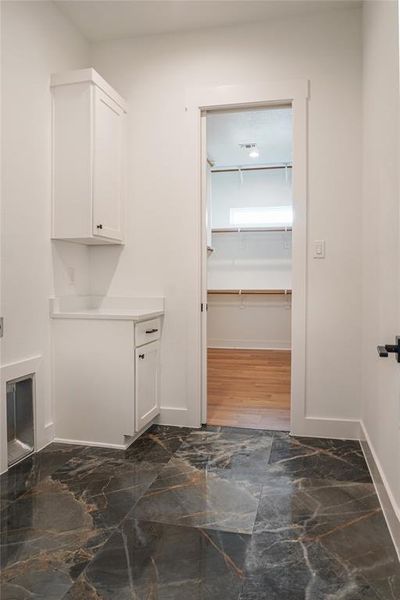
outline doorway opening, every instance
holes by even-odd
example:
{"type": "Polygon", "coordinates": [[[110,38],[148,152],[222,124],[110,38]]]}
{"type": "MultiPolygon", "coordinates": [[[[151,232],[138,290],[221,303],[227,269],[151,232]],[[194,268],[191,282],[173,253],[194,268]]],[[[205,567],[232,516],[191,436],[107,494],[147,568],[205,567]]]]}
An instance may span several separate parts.
{"type": "Polygon", "coordinates": [[[292,175],[293,140],[292,105],[280,105],[253,108],[205,111],[203,118],[206,164],[204,168],[205,190],[207,261],[202,273],[207,283],[207,311],[205,338],[207,342],[207,424],[282,430],[290,430],[291,374],[292,230],[293,222],[292,175]]]}

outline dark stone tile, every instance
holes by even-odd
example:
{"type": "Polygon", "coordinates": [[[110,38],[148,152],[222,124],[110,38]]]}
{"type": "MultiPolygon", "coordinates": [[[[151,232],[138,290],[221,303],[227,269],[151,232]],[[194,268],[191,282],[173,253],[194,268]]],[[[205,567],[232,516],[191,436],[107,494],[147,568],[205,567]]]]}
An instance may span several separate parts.
{"type": "Polygon", "coordinates": [[[145,434],[152,439],[154,439],[165,448],[171,452],[175,452],[183,441],[193,432],[193,428],[161,425],[154,424],[145,434]]]}
{"type": "Polygon", "coordinates": [[[340,481],[349,481],[372,482],[359,442],[341,440],[310,438],[298,438],[282,432],[278,432],[274,435],[270,459],[270,467],[269,472],[279,476],[294,477],[321,478],[334,479],[340,481]]]}
{"type": "Polygon", "coordinates": [[[227,531],[246,533],[251,533],[254,523],[261,490],[261,486],[248,481],[241,481],[219,477],[217,473],[197,468],[178,458],[172,458],[133,510],[132,515],[137,519],[227,531]]]}
{"type": "Polygon", "coordinates": [[[221,478],[228,478],[259,483],[263,482],[267,468],[272,444],[272,436],[269,432],[227,428],[223,428],[218,432],[213,432],[201,430],[192,432],[176,453],[176,457],[189,465],[215,473],[221,478]]]}
{"type": "Polygon", "coordinates": [[[96,529],[88,507],[63,488],[61,483],[55,482],[48,477],[39,483],[36,492],[27,493],[4,510],[1,515],[1,545],[0,549],[2,570],[1,581],[1,600],[11,600],[15,598],[59,598],[68,588],[86,566],[97,550],[104,542],[109,533],[96,529]],[[54,486],[59,487],[56,493],[54,486]]]}
{"type": "Polygon", "coordinates": [[[272,532],[284,527],[307,527],[307,534],[314,535],[324,534],[332,528],[341,525],[345,525],[354,518],[363,518],[380,511],[379,501],[373,485],[368,483],[341,482],[323,479],[317,480],[302,478],[295,480],[278,479],[272,478],[268,485],[263,486],[262,492],[253,533],[272,532]]]}
{"type": "Polygon", "coordinates": [[[272,534],[253,535],[246,561],[246,579],[239,600],[310,600],[340,599],[345,600],[377,600],[379,597],[361,575],[353,572],[341,561],[341,557],[331,556],[325,548],[317,543],[304,542],[295,535],[295,531],[283,531],[272,534]]]}
{"type": "MultiPolygon", "coordinates": [[[[82,448],[50,475],[42,477],[47,471],[42,472],[38,482],[17,501],[3,511],[2,534],[3,585],[2,590],[2,599],[25,597],[61,598],[85,567],[98,549],[144,493],[171,455],[171,448],[180,446],[180,432],[155,432],[140,447],[142,452],[128,457],[124,453],[95,448],[82,448]],[[143,460],[150,455],[154,462],[143,460]],[[40,596],[39,589],[46,595],[40,596]],[[160,448],[160,439],[164,442],[160,448]]],[[[61,462],[53,460],[51,471],[61,462]]]]}
{"type": "Polygon", "coordinates": [[[144,461],[158,463],[162,465],[167,463],[173,454],[192,431],[193,429],[168,426],[153,425],[125,450],[119,450],[95,447],[87,447],[84,452],[85,456],[90,456],[102,458],[106,457],[133,462],[139,462],[144,461]]]}
{"type": "Polygon", "coordinates": [[[272,481],[270,486],[264,486],[251,542],[246,559],[247,577],[240,600],[272,600],[276,598],[319,600],[323,598],[393,600],[400,597],[400,567],[372,484],[300,479],[275,487],[272,481]]]}
{"type": "Polygon", "coordinates": [[[126,459],[139,461],[144,460],[150,462],[157,462],[165,464],[171,457],[191,433],[193,429],[168,426],[154,425],[127,449],[126,454],[126,459]]]}
{"type": "Polygon", "coordinates": [[[0,509],[4,508],[24,494],[29,491],[39,482],[44,478],[52,473],[65,463],[72,457],[77,455],[84,450],[83,446],[64,444],[52,443],[37,453],[29,457],[12,467],[0,477],[0,509]]]}
{"type": "Polygon", "coordinates": [[[221,427],[196,430],[154,425],[125,451],[54,444],[10,470],[2,479],[1,497],[6,507],[1,514],[2,600],[42,599],[51,600],[129,600],[237,599],[241,588],[241,600],[398,600],[400,596],[399,564],[358,442],[290,437],[285,433],[221,427]]]}
{"type": "Polygon", "coordinates": [[[60,600],[72,584],[71,580],[67,573],[61,571],[57,568],[21,574],[12,582],[0,584],[0,597],[4,600],[29,600],[33,598],[43,600],[60,600]]]}
{"type": "Polygon", "coordinates": [[[206,431],[217,432],[221,431],[222,427],[223,426],[214,425],[202,424],[201,429],[201,431],[206,431]]]}
{"type": "MultiPolygon", "coordinates": [[[[162,464],[155,462],[133,461],[88,455],[84,453],[72,459],[52,475],[47,487],[47,492],[59,493],[61,483],[61,493],[69,493],[86,507],[87,512],[91,516],[96,527],[101,528],[107,528],[117,526],[143,495],[161,470],[162,464]]],[[[37,488],[35,493],[41,493],[41,489],[37,488]]]]}
{"type": "Polygon", "coordinates": [[[87,447],[83,445],[52,442],[39,451],[36,455],[41,457],[43,461],[42,467],[44,473],[46,468],[50,470],[45,475],[49,474],[54,470],[54,466],[58,466],[71,458],[71,456],[77,455],[87,447]]]}
{"type": "Polygon", "coordinates": [[[192,599],[223,600],[237,600],[243,580],[243,564],[249,536],[147,522],[139,522],[128,518],[114,534],[66,595],[64,600],[146,600],[152,599],[165,600],[187,600],[192,599]]]}
{"type": "Polygon", "coordinates": [[[225,433],[229,432],[236,433],[241,433],[249,435],[253,434],[254,435],[263,434],[273,436],[276,431],[264,429],[259,429],[246,427],[224,426],[203,424],[200,430],[193,430],[196,431],[225,432],[225,433]]]}

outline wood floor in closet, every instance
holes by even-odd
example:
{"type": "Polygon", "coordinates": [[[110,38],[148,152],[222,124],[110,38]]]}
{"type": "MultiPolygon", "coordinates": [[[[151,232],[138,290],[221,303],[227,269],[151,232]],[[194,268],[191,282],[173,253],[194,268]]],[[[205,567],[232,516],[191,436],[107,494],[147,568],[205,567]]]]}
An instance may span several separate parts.
{"type": "Polygon", "coordinates": [[[207,424],[212,425],[218,425],[280,430],[290,430],[290,380],[291,352],[286,350],[208,349],[208,407],[207,424]]]}

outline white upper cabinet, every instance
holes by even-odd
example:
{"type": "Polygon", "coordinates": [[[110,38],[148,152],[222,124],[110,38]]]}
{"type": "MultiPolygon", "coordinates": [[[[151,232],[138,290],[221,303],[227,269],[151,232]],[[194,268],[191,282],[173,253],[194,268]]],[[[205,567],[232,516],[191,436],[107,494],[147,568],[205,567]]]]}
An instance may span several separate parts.
{"type": "Polygon", "coordinates": [[[53,197],[52,238],[87,244],[108,244],[123,243],[123,215],[124,177],[123,173],[124,153],[124,122],[126,111],[126,103],[93,68],[52,75],[53,107],[53,197]]]}

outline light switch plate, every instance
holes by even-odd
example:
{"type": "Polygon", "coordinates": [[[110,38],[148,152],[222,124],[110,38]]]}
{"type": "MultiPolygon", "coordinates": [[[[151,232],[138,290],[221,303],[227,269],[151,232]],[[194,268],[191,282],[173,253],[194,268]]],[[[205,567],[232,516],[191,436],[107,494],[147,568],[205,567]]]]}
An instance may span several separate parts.
{"type": "Polygon", "coordinates": [[[315,240],[313,243],[313,258],[317,258],[320,259],[325,258],[325,240],[315,240]]]}

